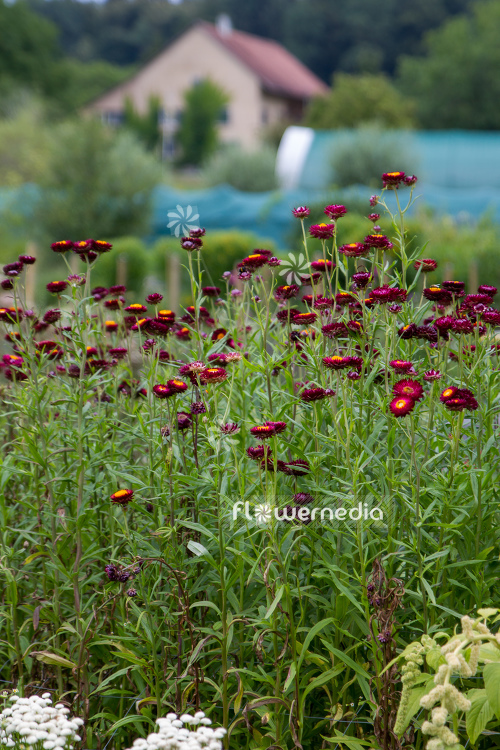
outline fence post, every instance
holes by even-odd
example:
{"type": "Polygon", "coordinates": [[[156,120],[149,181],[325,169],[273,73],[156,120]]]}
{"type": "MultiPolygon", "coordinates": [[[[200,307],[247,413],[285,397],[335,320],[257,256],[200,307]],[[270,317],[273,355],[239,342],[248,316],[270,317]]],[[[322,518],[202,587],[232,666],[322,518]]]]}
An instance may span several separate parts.
{"type": "MultiPolygon", "coordinates": [[[[25,266],[26,292],[26,303],[27,307],[33,307],[35,302],[36,279],[37,275],[37,262],[33,265],[29,265],[25,266]]],[[[30,241],[26,245],[26,254],[37,257],[37,246],[34,242],[30,241]]],[[[41,261],[37,258],[38,263],[41,261]]]]}
{"type": "Polygon", "coordinates": [[[127,274],[127,261],[126,256],[122,255],[118,255],[116,263],[116,284],[126,286],[127,274]]]}
{"type": "Polygon", "coordinates": [[[179,254],[175,252],[169,252],[166,256],[166,287],[168,291],[168,307],[173,310],[178,310],[180,299],[180,285],[181,281],[180,266],[180,261],[179,254]]]}
{"type": "Polygon", "coordinates": [[[476,260],[471,260],[468,267],[468,293],[476,293],[479,283],[478,276],[478,265],[476,260]]]}

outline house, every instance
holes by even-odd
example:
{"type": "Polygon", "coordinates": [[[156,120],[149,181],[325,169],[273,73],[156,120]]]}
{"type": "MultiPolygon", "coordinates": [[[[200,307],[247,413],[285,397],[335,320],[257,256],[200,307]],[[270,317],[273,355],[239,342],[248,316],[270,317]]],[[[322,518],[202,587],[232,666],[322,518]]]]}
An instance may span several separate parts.
{"type": "Polygon", "coordinates": [[[259,143],[259,136],[264,128],[280,122],[299,122],[308,101],[314,96],[326,93],[329,88],[295,57],[277,42],[232,29],[229,16],[220,16],[216,25],[201,21],[197,23],[148,63],[131,78],[103,94],[86,107],[86,112],[100,113],[103,119],[111,124],[118,124],[123,116],[124,102],[129,97],[138,112],[145,113],[151,96],[159,96],[163,106],[162,120],[163,130],[167,141],[177,127],[183,106],[183,93],[197,83],[207,77],[217,84],[229,95],[229,102],[219,124],[220,137],[223,142],[236,143],[251,148],[259,143]]]}

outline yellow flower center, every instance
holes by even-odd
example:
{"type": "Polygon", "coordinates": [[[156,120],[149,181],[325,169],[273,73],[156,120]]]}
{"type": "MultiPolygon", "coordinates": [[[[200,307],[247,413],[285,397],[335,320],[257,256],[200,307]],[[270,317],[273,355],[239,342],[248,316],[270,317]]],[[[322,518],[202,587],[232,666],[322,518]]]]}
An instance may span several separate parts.
{"type": "Polygon", "coordinates": [[[434,287],[430,287],[430,291],[434,292],[438,292],[441,291],[439,287],[433,286],[434,287]]]}
{"type": "Polygon", "coordinates": [[[159,313],[160,316],[165,316],[173,314],[171,310],[160,310],[159,313]]]}
{"type": "Polygon", "coordinates": [[[129,490],[120,490],[114,493],[114,497],[117,498],[125,496],[129,493],[129,490]]]}
{"type": "Polygon", "coordinates": [[[173,380],[174,385],[179,386],[184,386],[184,382],[176,379],[173,380]]]}
{"type": "Polygon", "coordinates": [[[450,389],[446,389],[443,393],[443,396],[446,397],[451,396],[453,393],[453,389],[449,388],[450,389]]]}
{"type": "Polygon", "coordinates": [[[406,402],[404,399],[400,399],[395,403],[396,408],[400,409],[406,406],[406,402]]]}
{"type": "Polygon", "coordinates": [[[387,176],[392,177],[397,177],[401,175],[403,173],[399,172],[392,172],[387,174],[389,175],[387,176]]]}
{"type": "Polygon", "coordinates": [[[129,308],[134,309],[142,309],[142,305],[138,303],[135,303],[129,306],[131,307],[129,308]]]}
{"type": "Polygon", "coordinates": [[[112,326],[117,325],[115,321],[109,320],[105,322],[106,327],[107,326],[112,326]]]}

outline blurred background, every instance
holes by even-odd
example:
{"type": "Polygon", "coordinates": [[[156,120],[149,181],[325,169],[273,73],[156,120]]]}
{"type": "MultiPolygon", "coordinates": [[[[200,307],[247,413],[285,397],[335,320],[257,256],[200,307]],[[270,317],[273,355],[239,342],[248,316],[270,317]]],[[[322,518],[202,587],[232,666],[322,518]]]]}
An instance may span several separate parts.
{"type": "Polygon", "coordinates": [[[378,0],[177,0],[108,0],[102,3],[73,0],[0,0],[0,262],[7,263],[24,251],[40,259],[33,268],[30,295],[42,294],[47,282],[64,274],[60,260],[48,249],[55,240],[93,237],[114,242],[115,251],[99,260],[94,284],[124,283],[138,295],[153,289],[170,289],[174,304],[184,283],[178,237],[189,215],[208,230],[202,261],[213,284],[218,284],[222,273],[255,247],[266,247],[281,256],[301,248],[300,224],[292,218],[291,207],[305,203],[312,208],[311,220],[320,219],[325,203],[344,203],[350,212],[339,224],[340,242],[360,240],[369,230],[368,197],[379,189],[383,171],[402,170],[418,175],[417,193],[423,195],[410,217],[410,231],[416,242],[430,241],[425,255],[440,262],[435,280],[456,275],[472,284],[500,282],[500,0],[378,0]]]}

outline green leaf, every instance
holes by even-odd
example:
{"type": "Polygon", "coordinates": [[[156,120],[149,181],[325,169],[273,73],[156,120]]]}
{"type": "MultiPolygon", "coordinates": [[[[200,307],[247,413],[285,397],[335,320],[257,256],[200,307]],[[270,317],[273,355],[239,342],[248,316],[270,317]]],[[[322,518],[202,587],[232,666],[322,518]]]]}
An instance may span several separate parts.
{"type": "Polygon", "coordinates": [[[39,661],[46,664],[59,666],[63,666],[75,669],[77,668],[77,664],[63,657],[53,653],[46,651],[34,651],[29,655],[35,657],[39,661]]]}
{"type": "Polygon", "coordinates": [[[486,664],[483,671],[485,687],[487,696],[492,709],[497,717],[500,718],[500,663],[493,663],[491,664],[486,664]]]}
{"type": "Polygon", "coordinates": [[[486,690],[482,689],[469,691],[468,697],[472,704],[470,709],[466,714],[466,725],[467,733],[473,745],[477,739],[494,715],[493,709],[489,702],[486,690]]]}

